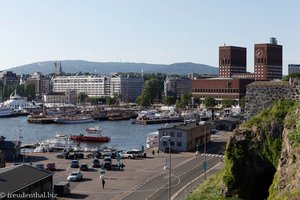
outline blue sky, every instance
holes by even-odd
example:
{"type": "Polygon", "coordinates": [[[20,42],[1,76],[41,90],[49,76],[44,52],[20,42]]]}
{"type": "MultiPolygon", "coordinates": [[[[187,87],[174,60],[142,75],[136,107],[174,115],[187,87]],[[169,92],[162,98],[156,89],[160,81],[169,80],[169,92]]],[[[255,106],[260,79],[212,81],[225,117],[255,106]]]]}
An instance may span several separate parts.
{"type": "Polygon", "coordinates": [[[300,40],[299,31],[300,18],[299,14],[300,1],[260,0],[245,1],[241,0],[126,0],[50,0],[46,1],[36,0],[1,0],[0,5],[0,70],[40,61],[55,60],[78,59],[103,62],[138,62],[168,64],[179,62],[191,62],[207,64],[218,67],[218,47],[224,44],[247,47],[247,63],[249,72],[253,70],[253,52],[255,43],[268,43],[270,37],[276,37],[279,44],[283,45],[284,67],[284,74],[287,74],[287,63],[300,63],[300,40]]]}

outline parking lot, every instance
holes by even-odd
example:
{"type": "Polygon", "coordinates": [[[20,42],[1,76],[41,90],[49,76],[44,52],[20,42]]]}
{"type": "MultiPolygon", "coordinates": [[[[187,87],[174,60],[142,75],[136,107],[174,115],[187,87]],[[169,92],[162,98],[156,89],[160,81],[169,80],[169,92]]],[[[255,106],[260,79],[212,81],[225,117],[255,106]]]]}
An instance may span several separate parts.
{"type": "MultiPolygon", "coordinates": [[[[124,169],[113,168],[112,170],[105,170],[104,179],[105,177],[105,187],[103,190],[100,178],[99,168],[92,168],[92,158],[88,158],[78,159],[79,164],[86,163],[90,167],[90,171],[82,171],[83,179],[77,182],[70,182],[71,188],[71,194],[59,199],[113,199],[117,200],[121,199],[147,182],[162,174],[167,173],[164,169],[168,155],[164,153],[157,154],[156,150],[154,155],[152,155],[152,150],[146,150],[147,156],[146,158],[131,159],[121,159],[125,166],[124,169]]],[[[75,171],[80,170],[77,168],[71,168],[70,166],[72,159],[64,159],[55,157],[59,153],[53,153],[26,153],[32,163],[33,167],[37,164],[43,164],[45,165],[50,162],[54,162],[56,166],[56,170],[54,174],[54,184],[55,184],[61,181],[67,181],[68,175],[75,171]]],[[[172,168],[175,168],[194,159],[196,155],[195,152],[183,152],[185,153],[172,154],[172,168]]],[[[228,140],[229,133],[220,133],[212,136],[212,141],[224,141],[228,140]]],[[[112,158],[112,164],[117,164],[117,160],[112,158]]],[[[99,163],[103,163],[103,158],[101,158],[99,163]]],[[[154,191],[158,189],[154,187],[155,188],[149,189],[154,191]]]]}

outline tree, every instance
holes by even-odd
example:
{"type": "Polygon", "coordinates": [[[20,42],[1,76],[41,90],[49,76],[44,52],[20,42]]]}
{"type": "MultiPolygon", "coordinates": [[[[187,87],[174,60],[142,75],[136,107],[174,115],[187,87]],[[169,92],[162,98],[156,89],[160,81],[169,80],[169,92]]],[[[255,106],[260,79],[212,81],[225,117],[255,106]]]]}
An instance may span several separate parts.
{"type": "Polygon", "coordinates": [[[151,104],[151,95],[149,91],[143,91],[142,94],[141,96],[140,94],[139,98],[138,96],[136,100],[137,105],[144,107],[149,107],[151,104]]]}
{"type": "Polygon", "coordinates": [[[229,98],[225,99],[222,101],[222,104],[224,108],[228,108],[232,106],[233,104],[234,106],[234,100],[232,99],[227,99],[229,98]]]}
{"type": "Polygon", "coordinates": [[[77,97],[78,102],[81,103],[86,102],[86,101],[88,97],[88,95],[84,92],[80,92],[77,97]]]}
{"type": "Polygon", "coordinates": [[[163,104],[168,106],[173,105],[176,103],[176,97],[170,96],[165,96],[163,99],[163,104]]]}
{"type": "Polygon", "coordinates": [[[116,99],[109,96],[106,96],[105,99],[106,105],[109,105],[110,106],[116,103],[116,99]]]}
{"type": "Polygon", "coordinates": [[[246,96],[244,96],[241,100],[241,107],[243,111],[245,108],[246,100],[246,96]]]}
{"type": "Polygon", "coordinates": [[[182,107],[186,107],[190,105],[191,105],[192,101],[191,97],[192,99],[192,94],[190,93],[183,93],[185,94],[181,95],[181,105],[182,107]]]}
{"type": "Polygon", "coordinates": [[[216,104],[215,99],[212,97],[207,97],[203,100],[205,101],[203,102],[206,107],[207,108],[211,108],[215,106],[216,104]]]}

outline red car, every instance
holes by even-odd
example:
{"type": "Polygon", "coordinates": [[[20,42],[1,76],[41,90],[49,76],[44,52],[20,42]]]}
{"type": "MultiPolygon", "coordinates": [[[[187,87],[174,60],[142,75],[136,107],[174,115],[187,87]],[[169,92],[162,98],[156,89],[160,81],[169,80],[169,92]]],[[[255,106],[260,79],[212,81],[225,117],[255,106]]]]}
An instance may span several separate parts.
{"type": "Polygon", "coordinates": [[[56,170],[55,163],[47,163],[46,166],[45,170],[46,168],[46,170],[55,171],[56,170]]]}

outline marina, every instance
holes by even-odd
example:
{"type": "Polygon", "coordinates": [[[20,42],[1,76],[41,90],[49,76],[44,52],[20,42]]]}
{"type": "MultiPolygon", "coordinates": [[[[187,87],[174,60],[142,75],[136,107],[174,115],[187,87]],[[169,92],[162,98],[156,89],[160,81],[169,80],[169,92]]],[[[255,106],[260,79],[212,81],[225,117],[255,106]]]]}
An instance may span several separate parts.
{"type": "MultiPolygon", "coordinates": [[[[22,144],[36,144],[50,138],[55,138],[56,133],[61,133],[68,136],[75,135],[79,134],[83,132],[88,128],[98,126],[102,128],[102,132],[100,133],[111,138],[110,142],[104,144],[107,146],[114,146],[119,149],[140,148],[143,144],[145,147],[146,143],[147,134],[155,131],[165,125],[162,124],[148,125],[135,125],[131,124],[130,120],[120,121],[98,121],[96,120],[90,123],[76,124],[69,125],[67,124],[33,124],[27,122],[27,117],[19,116],[20,117],[8,118],[0,118],[0,125],[1,129],[0,134],[7,138],[5,140],[21,140],[22,144]]],[[[82,143],[81,144],[83,147],[94,148],[101,144],[89,143],[82,143]]]]}

